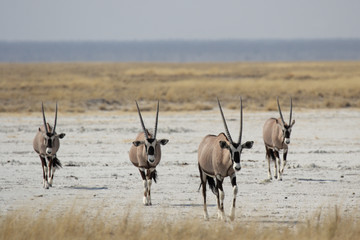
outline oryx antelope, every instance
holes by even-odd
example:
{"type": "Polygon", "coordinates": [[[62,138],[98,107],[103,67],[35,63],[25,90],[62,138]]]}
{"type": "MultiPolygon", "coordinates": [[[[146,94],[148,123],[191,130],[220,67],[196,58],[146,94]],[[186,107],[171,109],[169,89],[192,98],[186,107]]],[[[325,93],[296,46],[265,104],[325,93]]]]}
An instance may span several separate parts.
{"type": "Polygon", "coordinates": [[[241,170],[240,159],[243,148],[249,149],[252,148],[254,141],[248,141],[242,144],[241,143],[243,124],[243,113],[242,100],[240,99],[241,106],[240,111],[240,131],[238,141],[234,142],[231,137],[221,106],[219,99],[218,104],[225,129],[226,134],[222,133],[218,135],[207,135],[201,142],[198,149],[198,164],[202,189],[204,204],[204,218],[207,219],[209,218],[207,210],[206,199],[206,183],[208,182],[210,188],[217,198],[218,214],[218,218],[225,219],[223,203],[224,199],[223,182],[224,178],[228,176],[231,178],[231,182],[233,189],[233,199],[230,214],[230,219],[234,221],[235,215],[235,208],[237,191],[238,191],[236,180],[236,172],[241,170]]]}
{"type": "Polygon", "coordinates": [[[139,169],[142,179],[143,179],[144,193],[143,201],[144,205],[152,205],[151,200],[151,192],[152,178],[156,184],[157,177],[156,166],[158,165],[161,159],[161,145],[166,145],[169,140],[167,139],[163,139],[157,140],[156,138],[158,121],[159,107],[159,102],[158,100],[156,115],[154,132],[152,135],[145,127],[139,107],[137,101],[136,104],[142,128],[143,131],[138,134],[130,149],[129,156],[131,162],[139,169]]]}
{"type": "Polygon", "coordinates": [[[65,133],[57,134],[55,130],[57,123],[57,102],[56,105],[55,117],[54,124],[54,128],[48,123],[46,121],[43,104],[42,102],[43,125],[38,130],[33,141],[33,146],[34,150],[38,153],[42,163],[43,177],[43,187],[47,189],[52,186],[53,179],[54,177],[54,173],[56,169],[61,167],[61,163],[57,157],[56,154],[60,146],[60,142],[59,139],[62,139],[65,135],[65,133]]]}
{"type": "Polygon", "coordinates": [[[263,127],[263,138],[266,150],[266,157],[268,164],[268,176],[271,181],[272,178],[270,164],[271,160],[275,161],[274,162],[275,168],[275,172],[274,177],[282,180],[283,173],[286,163],[286,159],[288,151],[288,146],[290,143],[290,137],[293,125],[296,123],[294,119],[291,123],[292,117],[292,98],[290,98],[290,114],[289,123],[285,122],[282,114],[278,97],[277,102],[280,118],[271,118],[266,121],[263,127]],[[282,149],[283,153],[283,158],[282,165],[280,168],[281,162],[279,153],[282,149]]]}

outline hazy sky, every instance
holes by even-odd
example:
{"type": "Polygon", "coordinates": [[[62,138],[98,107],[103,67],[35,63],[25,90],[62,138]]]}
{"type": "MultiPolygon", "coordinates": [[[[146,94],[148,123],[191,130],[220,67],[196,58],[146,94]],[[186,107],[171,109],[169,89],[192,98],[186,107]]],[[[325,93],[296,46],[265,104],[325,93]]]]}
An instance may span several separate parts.
{"type": "Polygon", "coordinates": [[[128,40],[189,39],[271,39],[346,38],[360,38],[360,0],[355,0],[0,0],[0,40],[128,40]]]}

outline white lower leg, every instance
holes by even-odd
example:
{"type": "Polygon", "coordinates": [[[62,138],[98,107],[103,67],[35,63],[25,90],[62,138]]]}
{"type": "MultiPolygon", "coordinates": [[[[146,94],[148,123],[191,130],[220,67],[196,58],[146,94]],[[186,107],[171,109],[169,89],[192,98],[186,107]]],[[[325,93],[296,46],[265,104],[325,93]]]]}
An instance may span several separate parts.
{"type": "Polygon", "coordinates": [[[219,193],[220,207],[218,210],[218,218],[222,220],[225,219],[224,208],[223,204],[225,196],[224,192],[219,189],[219,193]]]}
{"type": "Polygon", "coordinates": [[[238,187],[236,185],[234,186],[233,187],[233,201],[230,212],[230,219],[233,221],[235,218],[235,212],[236,196],[238,191],[238,187]]]}
{"type": "Polygon", "coordinates": [[[44,181],[43,186],[45,189],[49,189],[48,176],[48,168],[46,167],[44,167],[45,177],[44,181]]]}
{"type": "Polygon", "coordinates": [[[278,168],[277,159],[275,159],[274,164],[274,171],[275,169],[274,178],[277,179],[278,177],[278,168]]]}
{"type": "Polygon", "coordinates": [[[270,164],[270,158],[267,158],[268,164],[268,179],[270,179],[271,181],[272,178],[270,164]]]}
{"type": "Polygon", "coordinates": [[[147,202],[147,195],[148,191],[147,186],[148,188],[147,180],[143,180],[144,191],[143,204],[145,205],[149,204],[147,202]]]}
{"type": "Polygon", "coordinates": [[[52,172],[49,182],[50,186],[52,186],[54,174],[56,169],[54,167],[52,168],[52,172]]]}
{"type": "Polygon", "coordinates": [[[281,160],[282,159],[278,158],[278,170],[279,180],[282,180],[282,171],[280,165],[281,167],[281,160]]]}
{"type": "Polygon", "coordinates": [[[148,188],[147,199],[148,205],[152,205],[151,200],[151,189],[152,181],[150,178],[148,181],[147,179],[148,188]]]}

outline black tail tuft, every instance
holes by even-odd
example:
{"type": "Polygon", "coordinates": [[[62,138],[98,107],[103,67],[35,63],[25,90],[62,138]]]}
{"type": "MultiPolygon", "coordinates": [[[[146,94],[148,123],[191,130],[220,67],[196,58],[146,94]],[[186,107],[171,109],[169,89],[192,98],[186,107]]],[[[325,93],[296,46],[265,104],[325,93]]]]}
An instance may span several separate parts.
{"type": "Polygon", "coordinates": [[[155,169],[151,174],[151,178],[153,179],[155,183],[157,183],[157,179],[158,177],[157,172],[155,169]]]}
{"type": "Polygon", "coordinates": [[[55,157],[52,162],[53,163],[53,167],[56,169],[58,169],[62,168],[62,165],[60,161],[57,157],[55,157]]]}
{"type": "Polygon", "coordinates": [[[217,195],[218,195],[218,189],[216,187],[214,178],[213,178],[209,176],[207,176],[207,180],[209,185],[209,187],[214,194],[217,195]]]}

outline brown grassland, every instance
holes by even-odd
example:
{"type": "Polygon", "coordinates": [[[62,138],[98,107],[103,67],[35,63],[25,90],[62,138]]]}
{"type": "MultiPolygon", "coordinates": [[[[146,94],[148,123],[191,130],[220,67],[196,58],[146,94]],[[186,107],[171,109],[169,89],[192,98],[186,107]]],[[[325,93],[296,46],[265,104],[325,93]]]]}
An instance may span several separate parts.
{"type": "Polygon", "coordinates": [[[281,100],[286,101],[288,96],[292,96],[297,108],[360,108],[360,62],[298,62],[276,63],[239,63],[80,63],[48,63],[12,64],[4,63],[0,64],[0,112],[14,112],[23,113],[39,111],[39,105],[41,101],[52,103],[59,101],[62,112],[82,112],[104,110],[135,111],[133,101],[137,99],[143,101],[143,105],[152,104],[155,99],[161,99],[163,110],[176,111],[207,110],[215,107],[216,96],[221,98],[227,108],[236,108],[239,96],[243,96],[244,106],[249,109],[256,111],[276,110],[276,96],[280,96],[281,100]]]}
{"type": "Polygon", "coordinates": [[[78,207],[73,207],[63,213],[56,215],[51,214],[50,212],[32,213],[28,210],[9,213],[5,216],[0,216],[0,239],[21,239],[32,240],[51,239],[55,240],[60,239],[99,239],[103,240],[112,239],[134,239],[138,240],[145,239],[205,239],[209,240],[228,239],[277,239],[281,240],[296,239],[302,240],[303,239],[340,239],[344,240],[349,239],[357,239],[360,235],[359,220],[355,218],[340,216],[337,206],[334,212],[329,213],[324,216],[319,212],[307,221],[302,223],[297,224],[290,229],[288,225],[270,224],[267,225],[260,222],[225,222],[213,220],[209,221],[205,221],[199,218],[175,219],[165,215],[150,222],[143,220],[140,215],[129,212],[121,214],[115,218],[114,214],[107,214],[99,210],[99,214],[95,216],[89,217],[86,208],[78,207]]]}

